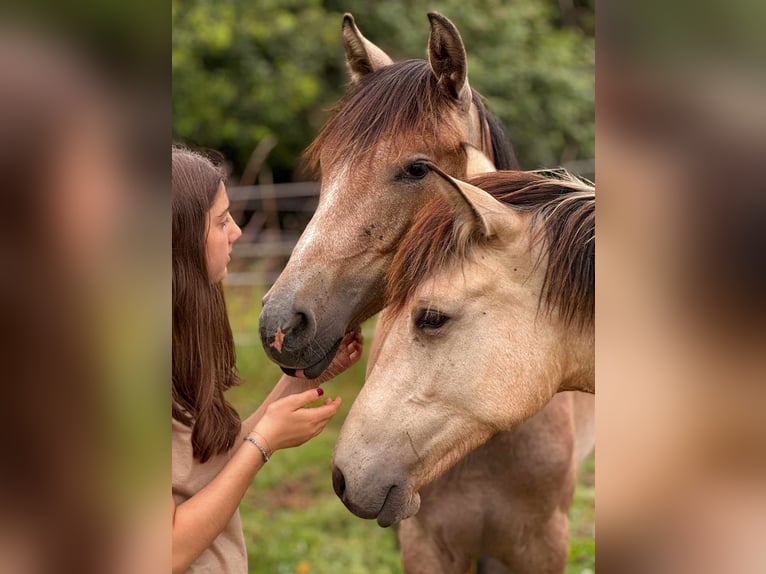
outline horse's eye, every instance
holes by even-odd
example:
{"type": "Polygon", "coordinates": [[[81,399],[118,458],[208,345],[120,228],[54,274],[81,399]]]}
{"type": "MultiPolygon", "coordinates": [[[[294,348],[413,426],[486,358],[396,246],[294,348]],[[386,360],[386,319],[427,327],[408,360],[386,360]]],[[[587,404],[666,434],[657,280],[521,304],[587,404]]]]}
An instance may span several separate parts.
{"type": "Polygon", "coordinates": [[[440,328],[449,320],[449,316],[441,313],[433,309],[424,309],[420,311],[415,320],[415,324],[418,329],[434,330],[440,328]]]}
{"type": "Polygon", "coordinates": [[[414,179],[422,179],[428,174],[430,170],[428,166],[425,162],[421,161],[416,161],[404,167],[404,175],[409,178],[414,179]]]}

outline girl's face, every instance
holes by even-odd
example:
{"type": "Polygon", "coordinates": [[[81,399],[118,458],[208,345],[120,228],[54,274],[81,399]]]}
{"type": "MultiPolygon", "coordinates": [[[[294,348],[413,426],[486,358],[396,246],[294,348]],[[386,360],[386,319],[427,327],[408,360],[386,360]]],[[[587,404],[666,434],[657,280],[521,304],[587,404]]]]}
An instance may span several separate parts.
{"type": "Polygon", "coordinates": [[[206,230],[206,252],[208,273],[211,283],[217,283],[223,280],[227,273],[227,266],[230,260],[230,255],[233,243],[242,235],[241,229],[236,225],[229,212],[230,205],[225,186],[222,182],[212,206],[208,212],[206,230]]]}

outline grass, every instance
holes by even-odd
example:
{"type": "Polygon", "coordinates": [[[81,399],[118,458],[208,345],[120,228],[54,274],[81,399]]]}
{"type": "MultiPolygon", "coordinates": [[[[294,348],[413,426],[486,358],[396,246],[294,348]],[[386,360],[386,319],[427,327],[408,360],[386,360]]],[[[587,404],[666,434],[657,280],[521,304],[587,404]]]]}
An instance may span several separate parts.
{"type": "MultiPolygon", "coordinates": [[[[374,320],[362,325],[366,342],[365,357],[345,373],[323,385],[328,397],[342,396],[344,402],[339,415],[334,418],[322,434],[301,447],[279,451],[257,476],[240,507],[249,556],[250,572],[269,574],[397,574],[402,572],[395,530],[380,528],[375,521],[363,520],[351,514],[334,494],[330,476],[332,450],[345,417],[364,380],[364,364],[374,328],[374,320]]],[[[227,302],[237,345],[239,371],[245,383],[229,392],[229,398],[244,417],[257,407],[281,375],[280,369],[266,358],[258,337],[258,317],[260,310],[260,294],[247,289],[229,287],[227,291],[227,302]]],[[[595,573],[594,514],[594,459],[592,454],[580,469],[580,479],[570,514],[570,556],[567,574],[595,573]]]]}

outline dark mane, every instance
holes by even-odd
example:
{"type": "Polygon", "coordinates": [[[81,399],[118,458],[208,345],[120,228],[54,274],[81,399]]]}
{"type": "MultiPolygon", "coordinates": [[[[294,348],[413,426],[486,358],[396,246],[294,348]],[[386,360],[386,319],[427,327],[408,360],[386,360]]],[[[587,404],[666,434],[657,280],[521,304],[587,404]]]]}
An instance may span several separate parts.
{"type": "Polygon", "coordinates": [[[487,110],[487,122],[489,126],[491,141],[493,149],[495,161],[495,165],[498,170],[519,170],[520,167],[513,148],[509,138],[502,123],[498,120],[494,114],[487,110]]]}
{"type": "Polygon", "coordinates": [[[472,100],[478,111],[479,117],[481,142],[484,142],[487,136],[486,131],[488,127],[489,131],[489,139],[492,147],[495,167],[499,170],[519,170],[519,165],[509,138],[503,125],[491,111],[486,106],[482,97],[479,93],[472,89],[472,100]]]}
{"type": "MultiPolygon", "coordinates": [[[[593,187],[564,173],[552,177],[534,172],[502,171],[478,176],[468,181],[515,209],[533,213],[530,231],[542,244],[548,260],[541,297],[541,301],[546,312],[558,311],[567,325],[575,325],[582,328],[592,327],[594,321],[595,239],[595,191],[593,187]]],[[[401,309],[421,283],[447,264],[470,256],[472,249],[466,249],[455,232],[454,213],[446,201],[438,196],[421,210],[412,227],[400,244],[388,275],[387,286],[388,305],[394,310],[401,309]]]]}

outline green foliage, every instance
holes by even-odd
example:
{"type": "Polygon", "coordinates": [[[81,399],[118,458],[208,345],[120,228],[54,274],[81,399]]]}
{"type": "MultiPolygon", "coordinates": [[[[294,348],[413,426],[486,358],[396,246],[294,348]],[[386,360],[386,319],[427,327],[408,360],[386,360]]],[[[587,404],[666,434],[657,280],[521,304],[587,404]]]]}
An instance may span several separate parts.
{"type": "MultiPolygon", "coordinates": [[[[375,521],[361,519],[351,514],[334,494],[331,483],[331,456],[340,428],[364,380],[365,365],[375,323],[374,319],[362,325],[366,344],[364,358],[346,372],[322,386],[330,397],[342,396],[344,402],[339,413],[320,435],[300,447],[279,451],[258,474],[240,507],[249,556],[250,572],[296,574],[398,574],[402,572],[395,528],[381,529],[375,521]]],[[[250,289],[228,287],[227,293],[228,306],[237,345],[238,365],[244,384],[229,391],[228,397],[243,415],[249,415],[266,396],[281,374],[280,370],[266,358],[257,336],[260,294],[250,289]]],[[[570,556],[567,574],[581,574],[595,571],[594,514],[594,464],[592,455],[582,466],[574,501],[570,511],[570,556]]]]}
{"type": "MultiPolygon", "coordinates": [[[[586,31],[577,26],[563,26],[555,0],[479,0],[468,3],[463,0],[345,0],[215,0],[173,0],[173,137],[194,146],[217,149],[233,162],[235,173],[240,173],[257,143],[271,134],[279,141],[268,161],[278,180],[291,180],[302,152],[328,117],[328,109],[340,98],[347,80],[341,34],[342,13],[352,11],[363,34],[397,59],[424,58],[429,28],[426,12],[436,10],[450,18],[459,28],[468,52],[470,84],[486,96],[490,107],[507,126],[523,168],[552,167],[563,161],[594,156],[594,45],[591,17],[580,18],[586,31]]],[[[591,1],[579,11],[590,17],[593,9],[591,1]]]]}
{"type": "Polygon", "coordinates": [[[174,137],[192,145],[221,150],[241,171],[256,144],[270,134],[276,136],[280,142],[272,157],[273,166],[292,171],[301,152],[323,120],[314,117],[322,106],[331,104],[335,94],[325,96],[326,82],[337,83],[342,76],[342,60],[335,56],[342,53],[339,30],[340,15],[325,12],[319,0],[292,2],[272,0],[222,0],[214,2],[173,0],[173,97],[174,137]]]}

